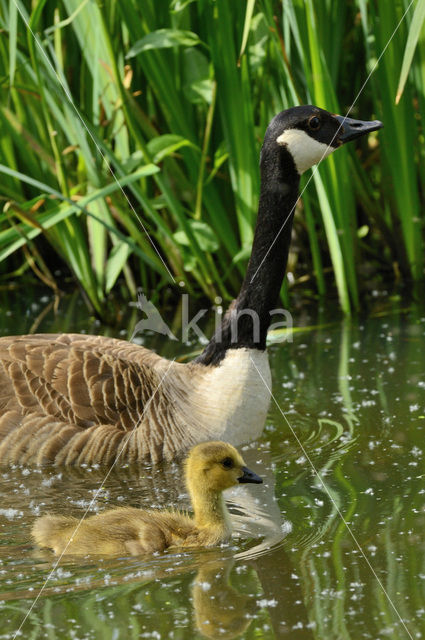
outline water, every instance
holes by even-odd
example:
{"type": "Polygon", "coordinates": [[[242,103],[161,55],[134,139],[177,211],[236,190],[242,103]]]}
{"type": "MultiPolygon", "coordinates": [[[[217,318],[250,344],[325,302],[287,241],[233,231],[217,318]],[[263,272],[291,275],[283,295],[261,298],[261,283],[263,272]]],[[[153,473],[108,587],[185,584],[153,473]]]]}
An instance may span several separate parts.
{"type": "MultiPolygon", "coordinates": [[[[229,545],[216,549],[166,553],[148,558],[63,559],[56,568],[53,555],[33,549],[29,534],[34,517],[49,510],[79,516],[115,505],[185,508],[188,503],[178,464],[114,469],[103,484],[105,470],[30,469],[18,467],[0,469],[0,639],[18,637],[58,639],[183,638],[289,638],[293,640],[404,639],[425,637],[425,310],[414,305],[404,310],[386,302],[374,316],[364,320],[324,322],[319,326],[294,333],[293,342],[270,346],[274,397],[263,436],[243,452],[249,466],[265,477],[265,485],[240,488],[230,496],[237,537],[229,545]]],[[[106,329],[94,321],[88,322],[84,306],[77,300],[60,304],[60,315],[54,317],[50,309],[40,320],[36,320],[49,303],[47,299],[28,313],[28,301],[13,316],[14,332],[25,332],[37,321],[39,330],[73,330],[106,333],[106,329]]],[[[2,334],[11,332],[12,321],[2,314],[2,334]]],[[[190,351],[194,346],[174,346],[177,352],[190,351]]],[[[162,337],[150,341],[160,350],[162,337]]]]}

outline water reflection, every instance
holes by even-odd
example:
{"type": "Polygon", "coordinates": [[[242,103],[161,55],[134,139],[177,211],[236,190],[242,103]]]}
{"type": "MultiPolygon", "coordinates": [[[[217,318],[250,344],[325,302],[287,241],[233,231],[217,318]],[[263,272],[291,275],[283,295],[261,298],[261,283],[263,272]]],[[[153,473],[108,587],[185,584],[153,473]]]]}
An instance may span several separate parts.
{"type": "Polygon", "coordinates": [[[220,638],[225,640],[238,637],[247,630],[259,608],[255,597],[240,592],[231,586],[230,581],[231,570],[234,565],[234,560],[223,561],[219,556],[215,560],[211,560],[202,565],[198,571],[193,584],[192,595],[196,628],[204,637],[213,639],[220,638]]]}
{"type": "MultiPolygon", "coordinates": [[[[288,408],[287,415],[326,486],[327,492],[303,456],[295,456],[287,463],[290,489],[280,503],[282,511],[295,524],[288,543],[292,543],[293,558],[298,566],[305,602],[309,604],[310,624],[315,629],[314,636],[343,638],[388,636],[396,638],[421,637],[424,632],[423,615],[424,585],[419,568],[424,556],[418,533],[424,514],[423,481],[425,476],[423,459],[425,342],[423,314],[414,309],[409,318],[401,314],[359,324],[346,323],[333,330],[319,330],[293,346],[288,363],[282,352],[273,354],[282,361],[274,365],[275,371],[284,372],[282,390],[278,391],[279,404],[288,408]],[[326,451],[331,441],[333,452],[326,451]],[[332,427],[334,435],[325,433],[332,427]]],[[[291,437],[278,443],[270,429],[270,449],[294,445],[291,437]]],[[[293,436],[287,426],[283,430],[293,436]]]]}

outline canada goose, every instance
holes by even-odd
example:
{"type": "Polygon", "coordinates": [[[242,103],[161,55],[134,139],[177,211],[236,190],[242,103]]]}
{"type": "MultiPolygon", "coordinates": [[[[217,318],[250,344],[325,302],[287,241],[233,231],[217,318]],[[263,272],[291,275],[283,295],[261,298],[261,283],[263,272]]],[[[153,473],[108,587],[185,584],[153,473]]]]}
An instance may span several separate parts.
{"type": "Polygon", "coordinates": [[[233,446],[224,442],[214,441],[199,444],[192,448],[186,460],[185,477],[193,508],[193,517],[177,511],[142,510],[130,507],[121,507],[105,511],[80,522],[77,518],[47,514],[36,521],[32,530],[32,535],[38,546],[50,548],[58,555],[65,553],[76,555],[95,554],[107,555],[112,554],[136,555],[161,551],[171,546],[212,546],[228,540],[232,530],[222,491],[240,483],[262,483],[262,479],[246,467],[243,458],[233,446]]]}
{"type": "Polygon", "coordinates": [[[142,347],[124,341],[98,336],[70,334],[45,334],[0,338],[0,463],[110,464],[118,459],[123,463],[145,460],[169,460],[198,442],[219,438],[238,444],[257,438],[263,428],[269,404],[270,372],[266,347],[266,337],[271,318],[270,312],[277,302],[286,267],[294,209],[298,197],[300,175],[344,143],[382,127],[382,122],[355,120],[332,114],[314,106],[299,106],[283,111],[273,118],[267,129],[260,157],[261,185],[257,222],[251,256],[241,290],[225,315],[220,328],[197,359],[186,364],[171,362],[142,347]],[[253,315],[259,320],[259,332],[253,331],[253,315]]]}

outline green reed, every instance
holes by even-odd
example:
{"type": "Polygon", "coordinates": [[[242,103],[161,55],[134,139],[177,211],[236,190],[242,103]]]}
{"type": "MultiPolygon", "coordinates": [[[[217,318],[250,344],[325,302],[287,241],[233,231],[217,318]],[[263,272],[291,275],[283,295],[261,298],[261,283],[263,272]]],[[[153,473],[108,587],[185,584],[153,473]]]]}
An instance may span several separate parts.
{"type": "Polygon", "coordinates": [[[157,291],[182,281],[190,293],[229,299],[238,290],[250,251],[259,192],[258,155],[266,125],[276,112],[295,104],[310,103],[345,114],[356,99],[350,114],[364,119],[381,118],[386,128],[326,160],[315,173],[300,201],[295,222],[296,244],[290,257],[291,281],[285,284],[284,293],[307,282],[308,291],[323,296],[337,291],[342,309],[349,312],[359,306],[364,290],[389,279],[423,279],[423,188],[425,173],[422,114],[425,110],[425,72],[424,0],[416,0],[385,50],[408,4],[408,0],[394,2],[358,0],[342,3],[293,0],[278,4],[268,0],[253,2],[153,0],[100,3],[87,0],[33,1],[30,12],[27,2],[0,0],[0,75],[2,87],[0,102],[0,171],[2,175],[0,226],[0,271],[6,279],[31,267],[48,284],[57,289],[57,264],[71,272],[99,314],[104,313],[106,297],[116,286],[133,298],[138,286],[157,291]],[[44,54],[20,16],[22,11],[44,54]]]}

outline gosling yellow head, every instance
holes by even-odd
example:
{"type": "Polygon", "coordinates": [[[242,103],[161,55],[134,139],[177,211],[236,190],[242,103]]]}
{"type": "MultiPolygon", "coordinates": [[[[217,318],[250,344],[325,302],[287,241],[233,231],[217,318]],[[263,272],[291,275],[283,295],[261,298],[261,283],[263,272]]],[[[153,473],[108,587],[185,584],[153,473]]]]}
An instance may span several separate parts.
{"type": "Polygon", "coordinates": [[[232,530],[229,516],[222,493],[226,489],[241,483],[262,483],[262,479],[246,467],[243,458],[233,446],[227,443],[219,441],[210,441],[195,446],[189,453],[186,463],[186,482],[190,495],[194,513],[194,522],[199,529],[210,532],[211,536],[223,541],[229,538],[232,530]]]}
{"type": "Polygon", "coordinates": [[[197,493],[204,491],[208,493],[215,492],[221,492],[240,483],[251,483],[260,484],[263,480],[256,474],[247,468],[241,455],[232,445],[219,441],[212,441],[199,444],[192,448],[186,460],[186,481],[189,491],[193,490],[197,493]]]}

